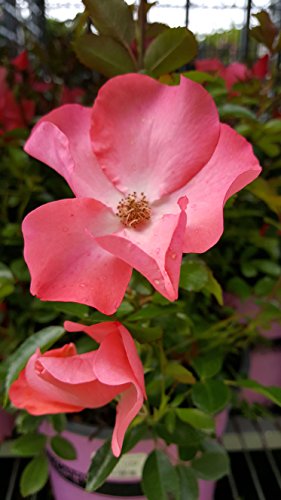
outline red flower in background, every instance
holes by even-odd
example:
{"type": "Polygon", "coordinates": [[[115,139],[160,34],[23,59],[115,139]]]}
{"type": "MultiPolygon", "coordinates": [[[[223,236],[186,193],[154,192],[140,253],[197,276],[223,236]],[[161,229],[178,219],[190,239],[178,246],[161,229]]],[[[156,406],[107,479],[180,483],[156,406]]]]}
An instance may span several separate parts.
{"type": "Polygon", "coordinates": [[[10,131],[17,128],[22,128],[28,126],[35,114],[35,104],[32,100],[26,99],[16,100],[13,92],[9,88],[6,80],[7,76],[7,71],[4,67],[0,67],[0,134],[10,131]]]}
{"type": "Polygon", "coordinates": [[[224,66],[219,59],[203,59],[195,61],[195,66],[198,71],[208,72],[215,73],[219,76],[225,80],[226,86],[229,91],[235,83],[249,80],[253,78],[264,79],[268,72],[268,67],[269,57],[270,56],[266,55],[256,61],[250,70],[244,63],[234,62],[227,66],[224,66]]]}

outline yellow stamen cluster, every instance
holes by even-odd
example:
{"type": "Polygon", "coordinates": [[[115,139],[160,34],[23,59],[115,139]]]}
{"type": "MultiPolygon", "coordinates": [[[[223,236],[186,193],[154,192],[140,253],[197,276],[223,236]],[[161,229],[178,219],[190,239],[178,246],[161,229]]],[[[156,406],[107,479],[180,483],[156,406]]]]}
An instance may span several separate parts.
{"type": "Polygon", "coordinates": [[[121,221],[126,227],[131,227],[135,228],[146,221],[150,220],[151,216],[151,209],[148,201],[146,197],[142,191],[139,197],[135,191],[124,198],[122,198],[118,204],[116,216],[117,214],[121,221]]]}

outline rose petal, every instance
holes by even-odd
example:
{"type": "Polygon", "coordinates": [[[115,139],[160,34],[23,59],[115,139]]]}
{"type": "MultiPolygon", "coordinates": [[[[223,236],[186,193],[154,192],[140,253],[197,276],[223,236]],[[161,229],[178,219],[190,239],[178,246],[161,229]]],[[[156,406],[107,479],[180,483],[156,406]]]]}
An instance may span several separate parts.
{"type": "Polygon", "coordinates": [[[159,218],[153,218],[153,211],[151,221],[141,229],[127,228],[116,232],[115,234],[98,237],[97,240],[102,247],[110,252],[117,257],[121,258],[126,262],[137,270],[148,279],[155,289],[170,300],[176,300],[178,293],[178,284],[182,254],[183,242],[186,224],[186,212],[183,210],[176,215],[167,214],[159,218]]]}
{"type": "Polygon", "coordinates": [[[25,145],[25,151],[32,156],[50,166],[65,178],[74,193],[78,197],[92,197],[103,202],[109,206],[115,208],[120,198],[120,194],[108,180],[99,166],[93,153],[91,146],[89,133],[90,129],[90,123],[91,109],[77,104],[72,104],[59,107],[46,115],[37,123],[25,145]]]}
{"type": "Polygon", "coordinates": [[[219,136],[219,120],[215,105],[209,93],[204,90],[202,86],[183,77],[179,86],[166,86],[144,75],[136,74],[129,74],[111,79],[101,88],[93,108],[91,135],[94,151],[100,165],[113,184],[124,193],[144,191],[150,202],[182,186],[198,172],[210,158],[216,146],[219,136]]]}
{"type": "Polygon", "coordinates": [[[180,195],[187,195],[189,202],[187,209],[187,221],[183,252],[199,253],[207,251],[219,240],[223,231],[223,207],[226,201],[235,193],[240,190],[255,179],[261,171],[261,167],[253,153],[252,146],[241,136],[230,127],[223,124],[221,128],[220,140],[210,161],[186,186],[165,200],[160,208],[162,212],[176,210],[176,201],[180,195]]]}
{"type": "Polygon", "coordinates": [[[9,390],[9,397],[12,403],[16,408],[23,409],[33,415],[37,415],[52,414],[68,412],[75,412],[82,411],[84,407],[78,407],[78,406],[60,401],[56,401],[44,396],[41,390],[37,390],[30,386],[26,379],[25,371],[22,371],[16,381],[14,381],[9,390]]]}
{"type": "Polygon", "coordinates": [[[121,396],[121,398],[117,406],[116,411],[117,412],[115,425],[112,438],[112,451],[114,455],[118,457],[120,455],[126,430],[141,408],[143,404],[143,395],[141,391],[138,386],[132,386],[124,392],[121,396]]]}
{"type": "Polygon", "coordinates": [[[131,268],[124,262],[105,251],[99,246],[94,238],[92,233],[101,234],[105,231],[113,232],[118,226],[118,219],[105,207],[98,202],[87,199],[71,199],[48,203],[30,213],[23,222],[23,230],[25,242],[24,256],[32,276],[31,292],[43,300],[71,301],[86,304],[96,308],[106,314],[111,314],[115,312],[122,300],[131,275],[131,268]]]}

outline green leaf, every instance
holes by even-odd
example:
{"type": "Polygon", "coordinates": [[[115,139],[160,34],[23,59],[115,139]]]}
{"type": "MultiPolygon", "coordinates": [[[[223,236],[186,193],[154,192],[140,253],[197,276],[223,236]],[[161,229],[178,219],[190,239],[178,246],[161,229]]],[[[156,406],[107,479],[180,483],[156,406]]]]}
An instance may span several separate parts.
{"type": "Polygon", "coordinates": [[[0,300],[10,295],[14,292],[14,278],[12,273],[8,267],[0,261],[0,300]]]}
{"type": "Polygon", "coordinates": [[[195,405],[200,409],[208,413],[214,414],[220,411],[228,404],[230,396],[229,389],[222,381],[216,380],[211,379],[204,382],[199,382],[192,386],[192,399],[195,405]]]}
{"type": "Polygon", "coordinates": [[[50,420],[53,427],[56,432],[61,433],[65,428],[67,424],[67,420],[65,414],[55,414],[50,416],[50,420]]]}
{"type": "Polygon", "coordinates": [[[207,285],[209,278],[208,269],[205,263],[198,259],[191,259],[184,261],[181,267],[180,283],[180,287],[188,291],[194,291],[196,292],[201,290],[207,285]]]}
{"type": "Polygon", "coordinates": [[[132,334],[135,339],[140,343],[150,343],[160,339],[163,335],[163,331],[161,327],[160,326],[150,327],[139,326],[135,324],[129,323],[127,325],[129,330],[132,334]]]}
{"type": "Polygon", "coordinates": [[[74,48],[77,56],[81,63],[92,69],[93,69],[108,77],[112,77],[118,75],[133,72],[136,70],[134,63],[127,51],[119,42],[109,37],[100,35],[100,36],[92,34],[84,34],[74,42],[74,48]]]}
{"type": "Polygon", "coordinates": [[[279,119],[274,119],[270,120],[264,125],[263,130],[267,133],[272,134],[276,134],[281,133],[281,120],[279,119]]]}
{"type": "Polygon", "coordinates": [[[195,383],[195,379],[192,373],[187,369],[183,366],[176,362],[169,362],[166,366],[166,375],[170,376],[176,380],[182,383],[189,384],[193,384],[195,383]]]}
{"type": "Polygon", "coordinates": [[[267,276],[266,276],[262,278],[255,284],[255,288],[254,288],[256,296],[265,296],[269,294],[272,290],[275,284],[275,280],[272,279],[267,276]]]}
{"type": "Polygon", "coordinates": [[[200,446],[202,439],[202,435],[199,431],[194,429],[190,424],[184,423],[176,417],[175,427],[173,432],[167,429],[163,422],[158,423],[155,428],[157,433],[161,438],[165,440],[167,444],[176,444],[181,446],[198,447],[200,446]]]}
{"type": "Polygon", "coordinates": [[[271,210],[275,212],[278,215],[281,211],[281,196],[279,196],[277,192],[274,188],[272,184],[267,180],[262,178],[258,178],[246,188],[258,198],[265,202],[271,210]]]}
{"type": "Polygon", "coordinates": [[[77,456],[77,453],[75,448],[71,442],[63,437],[59,435],[56,435],[51,438],[50,443],[53,450],[57,455],[64,459],[69,460],[75,460],[77,456]]]}
{"type": "Polygon", "coordinates": [[[66,302],[52,302],[52,307],[56,310],[60,312],[61,312],[81,318],[83,318],[88,317],[89,311],[89,307],[85,305],[76,303],[66,302]]]}
{"type": "Polygon", "coordinates": [[[144,64],[146,71],[150,73],[152,76],[157,77],[175,70],[192,60],[197,55],[197,43],[193,34],[187,28],[171,28],[158,35],[150,45],[145,53],[144,64]]]}
{"type": "Polygon", "coordinates": [[[8,358],[7,363],[8,367],[7,375],[5,381],[5,385],[6,397],[11,384],[16,379],[20,372],[25,366],[27,362],[34,352],[39,348],[44,351],[51,347],[53,344],[63,336],[65,332],[63,328],[59,326],[51,326],[41,330],[33,335],[27,338],[15,352],[8,358]]]}
{"type": "Polygon", "coordinates": [[[154,305],[147,305],[128,317],[127,320],[130,321],[142,321],[148,319],[152,319],[158,316],[161,316],[162,312],[161,308],[154,305]]]}
{"type": "Polygon", "coordinates": [[[126,316],[134,311],[134,308],[131,303],[125,300],[124,300],[116,312],[116,316],[119,318],[126,316]]]}
{"type": "Polygon", "coordinates": [[[176,409],[176,413],[179,418],[184,422],[188,423],[193,427],[200,430],[208,432],[215,432],[215,425],[213,417],[197,409],[192,408],[184,409],[178,408],[180,409],[176,409]]]}
{"type": "Polygon", "coordinates": [[[200,479],[209,480],[213,480],[215,481],[221,478],[225,475],[229,473],[230,468],[229,463],[229,458],[225,450],[219,444],[215,443],[206,451],[202,453],[202,454],[199,458],[195,458],[192,462],[192,468],[195,473],[200,479]]]}
{"type": "Polygon", "coordinates": [[[227,286],[227,291],[228,291],[239,297],[243,299],[245,299],[251,295],[251,289],[247,282],[237,276],[235,276],[228,281],[227,286]]]}
{"type": "Polygon", "coordinates": [[[198,500],[199,496],[199,491],[197,479],[194,473],[191,468],[183,465],[179,465],[175,467],[179,478],[180,500],[198,500]]]}
{"type": "Polygon", "coordinates": [[[207,82],[216,82],[218,79],[219,81],[218,77],[209,73],[201,72],[202,71],[191,70],[193,71],[188,71],[181,74],[185,77],[191,79],[191,80],[201,84],[207,82]]]}
{"type": "Polygon", "coordinates": [[[192,361],[192,365],[195,369],[199,376],[203,379],[212,377],[216,375],[221,369],[223,361],[223,355],[218,351],[211,351],[206,354],[199,356],[192,361]]]}
{"type": "Polygon", "coordinates": [[[94,25],[101,35],[106,35],[115,38],[123,43],[130,44],[130,43],[134,37],[134,23],[129,6],[127,4],[124,0],[83,0],[84,3],[92,20],[94,25]]]}
{"type": "Polygon", "coordinates": [[[34,457],[32,461],[28,463],[23,472],[21,476],[20,483],[20,491],[22,496],[26,497],[35,493],[42,489],[45,485],[48,479],[48,461],[45,455],[40,455],[42,456],[34,457]]]}
{"type": "Polygon", "coordinates": [[[12,273],[8,267],[4,264],[1,261],[0,264],[0,280],[3,279],[5,279],[9,281],[14,281],[14,278],[12,273]]]}
{"type": "Polygon", "coordinates": [[[99,449],[95,454],[91,461],[90,467],[88,471],[86,483],[86,490],[90,492],[94,491],[100,487],[104,482],[112,471],[120,459],[113,456],[111,449],[111,438],[109,438],[99,449]]]}
{"type": "Polygon", "coordinates": [[[281,272],[281,266],[275,262],[271,260],[261,259],[256,259],[252,261],[252,264],[260,271],[264,273],[277,278],[280,276],[281,272]]]}
{"type": "Polygon", "coordinates": [[[179,456],[182,461],[189,461],[194,458],[197,453],[199,449],[199,447],[197,446],[182,446],[178,445],[178,450],[179,456]]]}
{"type": "Polygon", "coordinates": [[[252,112],[247,108],[240,105],[234,104],[224,104],[218,108],[220,116],[222,119],[229,118],[240,118],[238,119],[244,118],[249,119],[254,121],[258,121],[254,113],[252,112]]]}
{"type": "Polygon", "coordinates": [[[264,386],[253,380],[247,379],[243,380],[240,380],[236,381],[236,384],[241,387],[253,390],[255,392],[264,396],[277,405],[281,407],[281,387],[269,386],[264,386]]]}
{"type": "Polygon", "coordinates": [[[31,457],[40,454],[44,450],[46,442],[46,436],[42,434],[36,433],[29,433],[21,436],[12,443],[12,452],[16,455],[20,457],[31,457]]]}
{"type": "Polygon", "coordinates": [[[142,486],[144,493],[148,500],[179,500],[179,479],[175,469],[170,462],[166,454],[159,450],[154,450],[148,457],[144,465],[143,471],[142,486]]]}
{"type": "Polygon", "coordinates": [[[223,305],[223,294],[222,289],[219,283],[215,278],[212,273],[210,269],[209,268],[208,277],[208,281],[204,288],[206,290],[210,292],[216,299],[219,305],[223,305]]]}

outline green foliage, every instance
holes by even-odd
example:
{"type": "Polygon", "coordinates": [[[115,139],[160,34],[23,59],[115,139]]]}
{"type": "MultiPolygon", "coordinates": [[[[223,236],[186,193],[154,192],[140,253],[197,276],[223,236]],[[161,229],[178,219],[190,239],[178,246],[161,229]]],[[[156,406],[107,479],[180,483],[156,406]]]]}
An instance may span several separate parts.
{"type": "Polygon", "coordinates": [[[117,463],[119,459],[113,456],[111,449],[111,437],[101,446],[92,459],[90,467],[88,471],[86,483],[86,490],[90,492],[94,491],[100,487],[104,482],[108,476],[112,471],[117,463]]]}
{"type": "Polygon", "coordinates": [[[65,332],[63,328],[59,326],[50,326],[38,332],[26,339],[16,351],[8,358],[7,363],[7,373],[5,381],[5,389],[7,394],[11,384],[17,377],[19,373],[24,367],[31,356],[36,350],[38,348],[45,350],[49,348],[58,340],[63,336],[65,332]]]}
{"type": "Polygon", "coordinates": [[[179,500],[197,500],[199,493],[198,483],[195,475],[191,468],[183,465],[177,465],[176,469],[179,479],[179,487],[180,491],[179,500]]]}
{"type": "Polygon", "coordinates": [[[185,28],[171,28],[158,35],[148,48],[145,54],[144,61],[144,68],[152,76],[157,77],[170,72],[178,68],[191,61],[197,55],[197,43],[193,34],[185,28]]]}
{"type": "Polygon", "coordinates": [[[84,3],[94,25],[100,34],[112,37],[124,44],[129,44],[132,40],[134,36],[134,24],[130,9],[124,0],[107,0],[105,3],[104,0],[83,0],[84,3]]]}
{"type": "Polygon", "coordinates": [[[220,380],[213,380],[211,379],[204,382],[199,382],[195,384],[192,388],[192,398],[193,402],[197,407],[203,411],[213,414],[217,413],[223,409],[227,405],[229,401],[230,395],[228,387],[220,380]]]}
{"type": "Polygon", "coordinates": [[[198,478],[206,480],[217,480],[229,473],[230,468],[229,463],[228,455],[222,446],[215,442],[211,442],[205,446],[206,448],[199,457],[194,459],[192,462],[192,470],[194,471],[198,478]]]}
{"type": "Polygon", "coordinates": [[[51,438],[50,443],[52,449],[57,455],[66,460],[75,460],[77,457],[76,449],[75,448],[71,442],[65,438],[59,435],[56,435],[51,438]]]}
{"type": "Polygon", "coordinates": [[[166,500],[171,499],[176,500],[180,499],[179,478],[175,469],[170,462],[166,454],[160,450],[154,450],[148,457],[144,465],[143,473],[142,486],[144,493],[149,500],[166,500]]]}
{"type": "Polygon", "coordinates": [[[253,390],[255,392],[264,396],[274,403],[278,406],[280,407],[281,405],[281,388],[279,387],[272,387],[274,386],[268,387],[264,386],[253,380],[246,379],[244,380],[239,380],[235,383],[241,387],[253,390]]]}
{"type": "Polygon", "coordinates": [[[74,46],[78,59],[89,68],[94,69],[108,77],[112,77],[121,74],[129,73],[135,71],[134,63],[126,49],[117,41],[107,36],[90,34],[84,34],[75,41],[74,46]]]}
{"type": "Polygon", "coordinates": [[[179,408],[176,411],[177,416],[184,422],[188,423],[193,427],[200,430],[208,432],[214,432],[215,428],[214,419],[210,415],[199,410],[194,408],[190,408],[184,409],[179,408]]]}
{"type": "Polygon", "coordinates": [[[47,457],[43,454],[33,458],[31,462],[28,463],[23,472],[21,476],[20,483],[20,492],[23,497],[35,494],[43,488],[47,482],[48,478],[48,464],[47,457]]]}
{"type": "Polygon", "coordinates": [[[38,455],[43,452],[46,444],[46,436],[42,434],[34,433],[27,433],[15,440],[12,444],[12,453],[20,457],[30,457],[38,455]]]}

